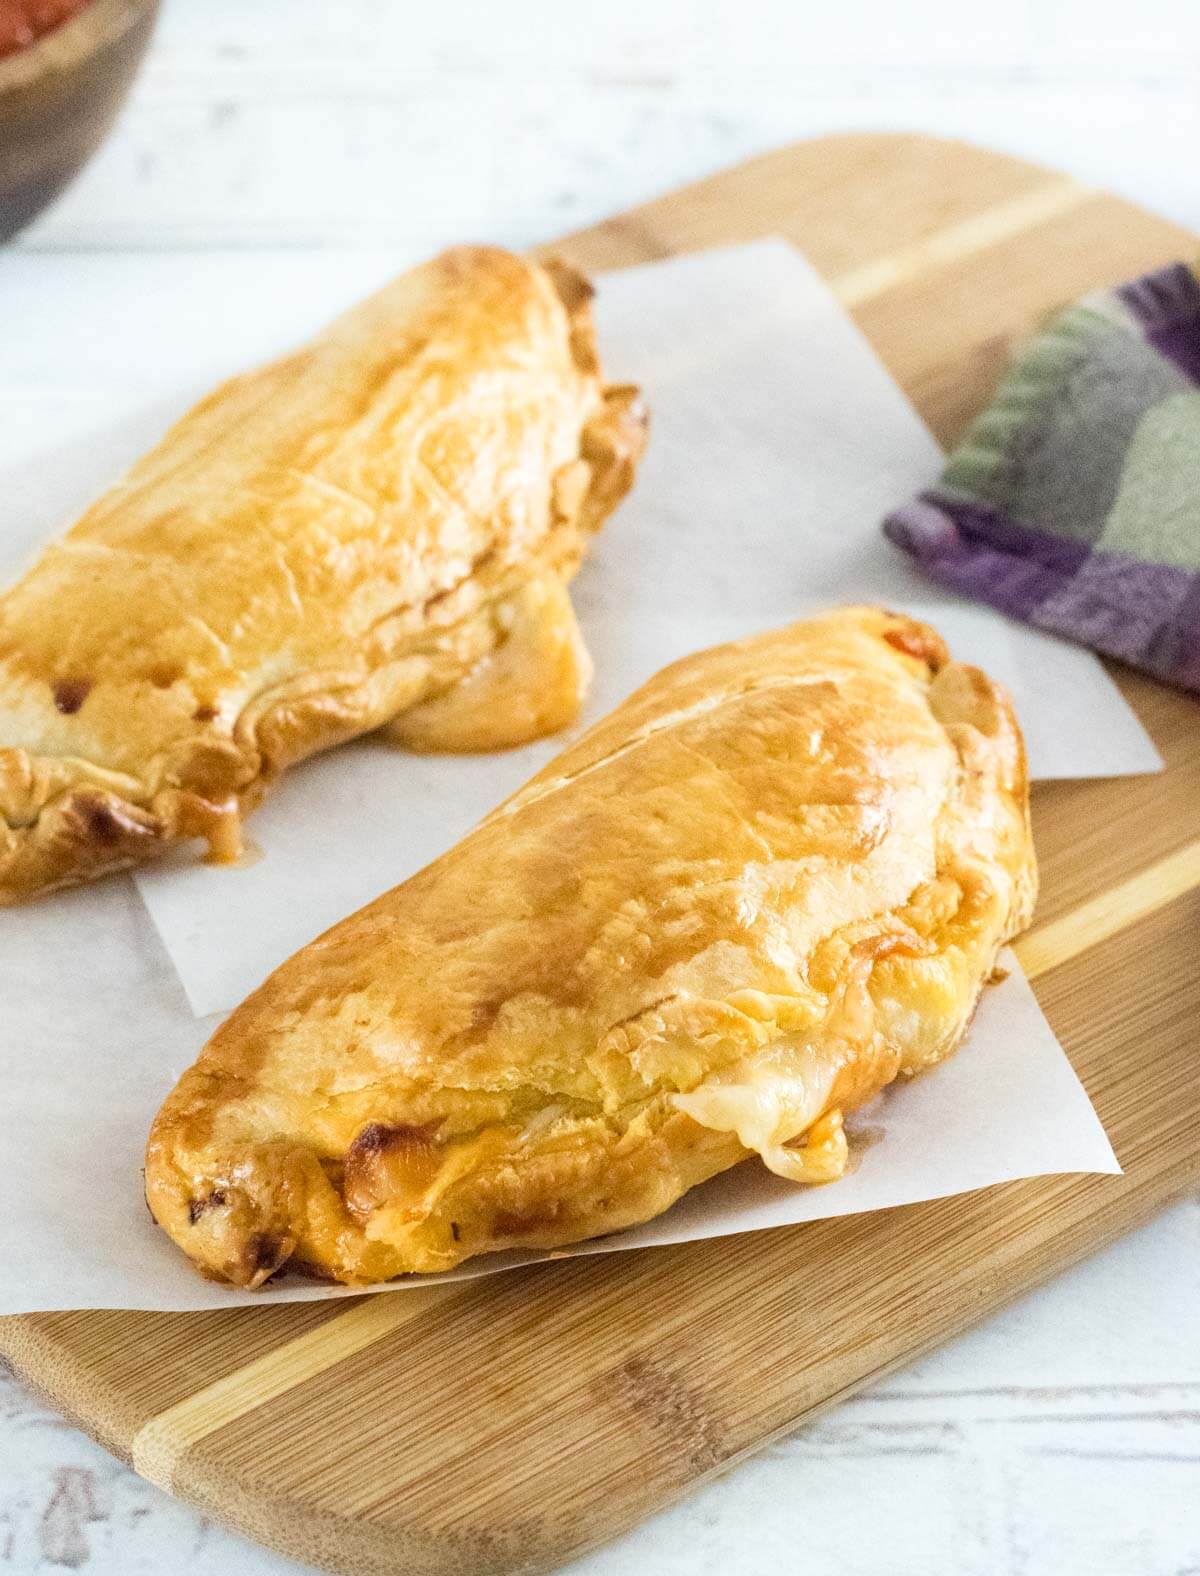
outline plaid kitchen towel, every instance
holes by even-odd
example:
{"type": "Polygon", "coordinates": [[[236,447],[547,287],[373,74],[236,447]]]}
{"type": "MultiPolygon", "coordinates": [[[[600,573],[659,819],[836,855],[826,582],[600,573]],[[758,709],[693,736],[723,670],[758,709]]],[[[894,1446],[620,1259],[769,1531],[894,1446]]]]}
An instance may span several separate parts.
{"type": "Polygon", "coordinates": [[[1200,690],[1200,271],[1179,263],[1110,292],[1089,296],[1061,314],[1017,359],[993,401],[949,458],[938,484],[886,518],[883,530],[938,582],[1036,626],[1076,640],[1191,690],[1200,690]]]}

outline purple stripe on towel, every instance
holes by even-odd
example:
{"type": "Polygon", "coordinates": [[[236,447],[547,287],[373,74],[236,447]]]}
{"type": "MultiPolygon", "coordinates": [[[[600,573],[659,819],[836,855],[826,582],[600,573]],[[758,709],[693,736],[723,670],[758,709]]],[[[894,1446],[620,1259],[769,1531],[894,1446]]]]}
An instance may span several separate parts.
{"type": "Polygon", "coordinates": [[[1190,268],[1180,262],[1118,288],[1116,294],[1137,319],[1148,342],[1194,383],[1200,384],[1200,280],[1190,268]]]}
{"type": "Polygon", "coordinates": [[[1148,670],[1187,688],[1200,688],[1200,577],[1178,568],[1090,548],[1088,544],[1051,537],[974,506],[927,494],[888,516],[883,530],[894,543],[913,555],[930,578],[952,590],[991,605],[1006,614],[1148,670]]]}
{"type": "Polygon", "coordinates": [[[1017,618],[1026,620],[1083,566],[1091,550],[1087,543],[1058,537],[1021,525],[983,507],[948,499],[932,490],[885,518],[883,532],[898,546],[912,554],[931,576],[971,596],[984,600],[1017,618]]]}

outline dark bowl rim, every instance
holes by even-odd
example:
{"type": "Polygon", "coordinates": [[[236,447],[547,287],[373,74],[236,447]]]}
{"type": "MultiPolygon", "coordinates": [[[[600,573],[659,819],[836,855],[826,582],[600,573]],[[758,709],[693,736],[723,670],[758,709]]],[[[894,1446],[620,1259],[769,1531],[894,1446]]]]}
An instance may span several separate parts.
{"type": "Polygon", "coordinates": [[[10,91],[26,88],[51,75],[71,70],[122,36],[141,20],[159,10],[160,0],[91,0],[81,11],[28,46],[0,60],[0,97],[10,91]]]}

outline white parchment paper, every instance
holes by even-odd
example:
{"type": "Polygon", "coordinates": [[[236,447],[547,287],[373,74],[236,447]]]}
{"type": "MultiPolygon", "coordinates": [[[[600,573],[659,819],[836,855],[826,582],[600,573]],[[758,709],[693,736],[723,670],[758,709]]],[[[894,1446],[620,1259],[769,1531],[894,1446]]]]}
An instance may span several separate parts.
{"type": "MultiPolygon", "coordinates": [[[[1156,752],[1094,658],[926,587],[878,534],[879,515],[937,474],[938,450],[887,373],[807,265],[783,243],[760,244],[605,277],[597,310],[611,374],[643,383],[654,408],[654,438],[634,497],[608,525],[578,583],[577,601],[599,674],[584,724],[675,655],[842,600],[877,599],[933,617],[959,654],[981,662],[1014,690],[1038,776],[1105,775],[1155,769],[1156,752]]],[[[310,763],[288,779],[251,825],[267,857],[243,869],[163,868],[133,881],[121,878],[0,915],[0,1313],[64,1307],[199,1308],[344,1295],[334,1289],[285,1284],[252,1296],[204,1282],[149,1220],[138,1173],[147,1128],[162,1098],[217,1024],[208,1014],[238,1001],[271,967],[322,928],[419,868],[561,747],[561,741],[498,757],[449,761],[407,756],[367,743],[310,763]]],[[[0,361],[0,576],[8,576],[217,376],[287,345],[394,270],[399,260],[359,253],[196,260],[11,257],[0,260],[6,326],[0,361]]],[[[1018,971],[985,998],[962,1052],[935,1073],[884,1095],[858,1125],[885,1140],[861,1144],[854,1174],[828,1189],[796,1189],[750,1163],[695,1191],[657,1222],[582,1250],[601,1253],[892,1206],[1042,1172],[1119,1169],[1094,1112],[1018,971]]],[[[521,1258],[479,1260],[459,1275],[491,1273],[521,1258]]]]}

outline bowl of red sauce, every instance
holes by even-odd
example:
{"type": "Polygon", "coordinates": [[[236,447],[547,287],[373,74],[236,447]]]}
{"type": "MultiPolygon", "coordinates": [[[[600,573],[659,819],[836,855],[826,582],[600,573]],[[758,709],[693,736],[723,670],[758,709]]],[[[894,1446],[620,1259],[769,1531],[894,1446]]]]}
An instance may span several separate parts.
{"type": "Polygon", "coordinates": [[[0,242],[22,229],[65,188],[104,139],[128,91],[149,42],[160,0],[0,0],[0,242]]]}

